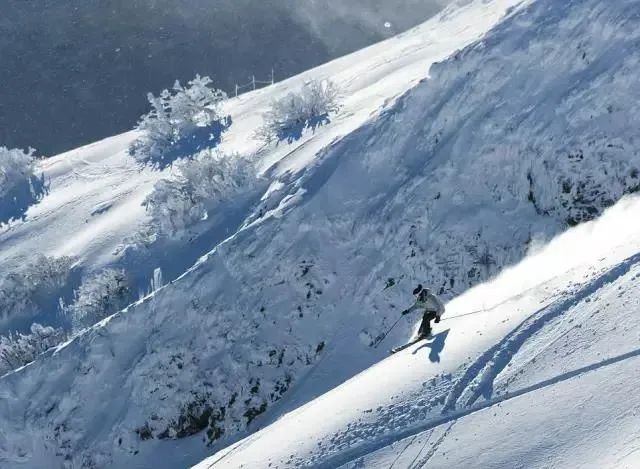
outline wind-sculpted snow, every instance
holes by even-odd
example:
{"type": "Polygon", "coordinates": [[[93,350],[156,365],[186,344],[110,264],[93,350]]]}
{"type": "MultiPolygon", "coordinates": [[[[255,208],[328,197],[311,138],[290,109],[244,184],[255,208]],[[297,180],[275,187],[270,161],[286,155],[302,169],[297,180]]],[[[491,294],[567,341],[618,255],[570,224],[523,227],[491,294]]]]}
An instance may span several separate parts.
{"type": "MultiPolygon", "coordinates": [[[[380,359],[387,351],[367,346],[396,319],[418,280],[450,299],[522,259],[529,249],[572,225],[592,218],[639,185],[636,97],[640,97],[637,1],[561,2],[538,0],[513,11],[480,41],[472,42],[497,23],[514,0],[476,1],[438,16],[413,37],[410,32],[389,44],[353,55],[301,77],[331,78],[345,93],[343,108],[329,123],[291,144],[260,148],[256,155],[271,185],[260,201],[220,219],[230,232],[218,232],[202,257],[185,274],[29,366],[3,378],[0,389],[0,464],[10,467],[53,464],[81,467],[173,467],[191,463],[346,379],[380,359]],[[430,41],[444,41],[437,52],[412,59],[412,52],[430,41]],[[474,42],[429,71],[429,61],[474,42]],[[394,102],[410,86],[409,71],[425,79],[394,102]],[[370,105],[389,99],[381,114],[370,105]],[[384,55],[391,47],[399,64],[384,55]]],[[[472,331],[473,355],[460,355],[454,365],[441,353],[431,361],[451,370],[424,383],[430,397],[408,404],[406,400],[375,412],[395,429],[454,407],[479,375],[467,376],[464,370],[514,328],[509,324],[493,324],[491,337],[472,331]]],[[[386,426],[356,425],[325,448],[320,447],[302,462],[325,463],[328,454],[344,461],[342,451],[387,432],[386,426]]],[[[245,147],[254,129],[231,112],[234,124],[221,148],[245,147]]],[[[272,90],[264,90],[238,103],[254,110],[287,91],[285,82],[272,90]]],[[[412,325],[404,321],[385,341],[389,346],[406,338],[412,325]]],[[[558,311],[538,309],[542,318],[521,330],[533,333],[558,311]]],[[[514,353],[530,335],[515,335],[514,353]]],[[[473,369],[482,372],[490,356],[473,369]]],[[[489,371],[483,374],[493,384],[495,376],[489,371]]],[[[475,393],[463,402],[478,401],[475,393]]]]}

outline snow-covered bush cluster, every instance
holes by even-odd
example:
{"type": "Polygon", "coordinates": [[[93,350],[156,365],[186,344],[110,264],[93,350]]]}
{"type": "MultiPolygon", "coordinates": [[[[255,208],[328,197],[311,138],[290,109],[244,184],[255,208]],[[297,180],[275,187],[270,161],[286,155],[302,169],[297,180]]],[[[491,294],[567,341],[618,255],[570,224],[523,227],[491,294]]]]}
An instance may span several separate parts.
{"type": "MultiPolygon", "coordinates": [[[[284,395],[294,383],[293,377],[303,368],[317,362],[322,355],[317,347],[300,347],[268,346],[257,341],[245,342],[246,338],[237,345],[250,354],[249,370],[245,358],[229,357],[223,367],[232,367],[240,372],[237,379],[232,382],[225,381],[221,367],[212,368],[211,373],[207,372],[204,382],[195,375],[189,385],[190,389],[173,402],[179,410],[175,412],[165,407],[159,409],[155,416],[140,424],[134,431],[141,440],[156,439],[160,440],[185,438],[204,431],[203,440],[212,443],[224,437],[242,431],[284,395]],[[250,371],[265,370],[269,375],[269,379],[262,379],[251,376],[250,371]]],[[[192,371],[203,359],[197,352],[180,347],[170,351],[164,351],[155,356],[153,365],[148,372],[148,385],[144,391],[145,395],[154,394],[151,383],[158,383],[155,388],[156,393],[167,391],[175,396],[172,391],[183,386],[176,378],[175,369],[192,371]]],[[[211,324],[212,318],[203,319],[202,324],[211,324]]],[[[209,329],[216,329],[212,324],[209,329]]]]}
{"type": "Polygon", "coordinates": [[[66,286],[73,260],[68,257],[55,258],[41,255],[21,268],[0,278],[0,319],[8,319],[20,316],[31,316],[36,314],[44,305],[57,304],[62,289],[66,286]]]}
{"type": "Polygon", "coordinates": [[[126,307],[131,299],[131,291],[127,277],[123,270],[105,269],[84,281],[80,287],[75,293],[75,301],[65,309],[70,317],[73,329],[77,330],[92,325],[126,307]]]}
{"type": "Polygon", "coordinates": [[[283,97],[272,102],[268,111],[263,115],[264,123],[257,131],[256,136],[268,143],[285,140],[290,141],[297,139],[305,128],[314,128],[327,122],[329,115],[338,111],[340,94],[337,86],[331,80],[310,80],[299,91],[290,93],[283,97]]]}
{"type": "Polygon", "coordinates": [[[0,199],[4,197],[15,187],[24,181],[28,181],[34,175],[33,164],[34,161],[33,154],[35,150],[31,149],[27,151],[19,149],[9,149],[5,147],[0,147],[0,199]]]}
{"type": "Polygon", "coordinates": [[[42,178],[37,177],[34,170],[34,150],[10,149],[6,147],[0,147],[0,223],[6,222],[12,219],[21,217],[32,202],[40,197],[44,191],[44,184],[42,178]]]}
{"type": "MultiPolygon", "coordinates": [[[[632,141],[609,132],[604,127],[588,135],[587,145],[583,145],[578,140],[574,148],[554,152],[551,145],[537,152],[549,156],[533,159],[527,175],[529,187],[529,198],[538,213],[561,217],[570,227],[594,219],[601,215],[606,208],[611,206],[625,194],[640,192],[640,151],[634,149],[632,141]]],[[[585,112],[592,111],[585,106],[585,112]]]]}
{"type": "Polygon", "coordinates": [[[163,179],[156,183],[153,192],[144,200],[144,205],[150,215],[157,234],[162,237],[181,238],[188,229],[200,221],[210,218],[220,204],[233,198],[251,187],[255,178],[255,172],[252,163],[247,158],[237,155],[222,155],[214,151],[204,151],[192,160],[184,161],[177,164],[175,176],[171,179],[163,179]]]}
{"type": "Polygon", "coordinates": [[[11,333],[6,336],[0,336],[0,376],[10,371],[32,362],[38,355],[49,349],[62,343],[67,337],[66,332],[61,329],[43,326],[34,322],[31,327],[29,334],[11,333]]]}
{"type": "MultiPolygon", "coordinates": [[[[68,287],[72,263],[72,259],[67,257],[57,258],[38,256],[34,261],[0,279],[0,319],[9,319],[34,316],[49,308],[49,312],[58,311],[63,301],[63,290],[68,287]]],[[[62,305],[64,311],[69,317],[73,332],[89,326],[127,306],[131,298],[131,292],[124,270],[106,269],[84,281],[76,292],[74,302],[68,306],[62,305]]],[[[70,333],[69,328],[56,328],[33,323],[30,334],[14,333],[0,337],[0,375],[33,361],[37,355],[67,339],[70,333]]]]}
{"type": "Polygon", "coordinates": [[[141,117],[137,129],[143,131],[143,135],[133,142],[128,152],[140,162],[155,167],[167,166],[180,157],[189,156],[201,149],[218,144],[221,134],[230,124],[230,119],[222,114],[221,106],[227,99],[227,95],[222,91],[211,87],[212,80],[208,77],[197,76],[184,87],[177,80],[171,90],[164,89],[159,96],[148,94],[151,111],[141,117]]]}

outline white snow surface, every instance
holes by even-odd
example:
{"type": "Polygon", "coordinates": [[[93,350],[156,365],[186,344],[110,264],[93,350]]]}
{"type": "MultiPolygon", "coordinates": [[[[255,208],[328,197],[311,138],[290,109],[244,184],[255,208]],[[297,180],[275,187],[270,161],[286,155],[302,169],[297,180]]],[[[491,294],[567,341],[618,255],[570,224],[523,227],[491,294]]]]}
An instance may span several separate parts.
{"type": "Polygon", "coordinates": [[[366,468],[472,467],[476,468],[551,467],[634,468],[640,463],[640,375],[640,257],[640,197],[622,201],[596,222],[589,222],[554,239],[547,247],[486,283],[473,288],[449,303],[445,317],[435,328],[433,338],[391,356],[228,449],[205,460],[194,468],[327,467],[366,468]]]}
{"type": "Polygon", "coordinates": [[[637,200],[623,201],[594,225],[580,227],[553,241],[544,251],[517,264],[572,224],[595,218],[621,198],[640,189],[638,145],[640,82],[640,4],[636,1],[466,0],[454,5],[416,29],[286,81],[228,102],[233,123],[220,148],[253,157],[265,182],[245,199],[256,202],[212,216],[211,229],[192,243],[130,259],[125,248],[147,219],[141,203],[158,179],[171,171],[139,170],[125,151],[136,135],[132,132],[42,162],[50,187],[47,197],[0,233],[0,269],[9,271],[34,254],[72,255],[86,273],[114,265],[132,271],[143,292],[159,266],[169,283],[23,368],[0,378],[0,467],[186,467],[227,446],[217,467],[311,466],[367,465],[377,467],[420,465],[503,467],[596,464],[631,468],[637,441],[634,363],[638,338],[635,255],[638,251],[637,200]],[[312,78],[331,78],[343,91],[342,109],[326,124],[291,144],[265,146],[251,138],[268,103],[312,78]],[[389,347],[406,341],[416,324],[403,320],[376,350],[368,344],[395,321],[419,281],[451,300],[434,346],[411,348],[380,363],[389,347]],[[593,397],[598,382],[614,397],[609,408],[593,397]],[[586,425],[568,433],[565,422],[578,420],[586,425]],[[468,290],[516,263],[493,282],[468,290]],[[550,412],[532,414],[533,399],[550,412]],[[626,435],[613,443],[607,430],[626,435]],[[593,432],[603,435],[597,452],[593,432]]]}

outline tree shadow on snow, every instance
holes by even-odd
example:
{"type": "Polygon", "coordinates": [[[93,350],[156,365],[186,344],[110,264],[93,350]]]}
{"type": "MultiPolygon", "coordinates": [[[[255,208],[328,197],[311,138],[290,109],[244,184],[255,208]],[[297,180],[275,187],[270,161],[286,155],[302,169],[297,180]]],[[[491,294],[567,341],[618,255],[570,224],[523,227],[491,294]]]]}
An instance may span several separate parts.
{"type": "Polygon", "coordinates": [[[33,176],[21,182],[11,189],[0,201],[0,226],[14,220],[24,220],[27,212],[30,206],[40,201],[48,191],[48,187],[45,183],[44,175],[33,176]]]}
{"type": "Polygon", "coordinates": [[[197,127],[176,141],[165,146],[157,157],[150,158],[145,164],[150,166],[157,170],[164,170],[180,159],[193,157],[203,150],[216,148],[222,141],[223,134],[232,125],[232,120],[230,116],[229,116],[208,126],[204,127],[197,127]]]}
{"type": "Polygon", "coordinates": [[[302,120],[287,128],[279,130],[277,134],[277,139],[278,143],[283,142],[290,144],[301,139],[303,134],[306,129],[311,129],[314,133],[317,128],[328,124],[331,122],[328,114],[327,113],[302,120]]]}
{"type": "Polygon", "coordinates": [[[429,359],[432,363],[440,363],[440,354],[443,350],[445,345],[446,339],[451,329],[448,329],[435,335],[434,334],[432,341],[428,342],[414,350],[413,354],[415,355],[420,350],[424,348],[430,348],[429,359]]]}

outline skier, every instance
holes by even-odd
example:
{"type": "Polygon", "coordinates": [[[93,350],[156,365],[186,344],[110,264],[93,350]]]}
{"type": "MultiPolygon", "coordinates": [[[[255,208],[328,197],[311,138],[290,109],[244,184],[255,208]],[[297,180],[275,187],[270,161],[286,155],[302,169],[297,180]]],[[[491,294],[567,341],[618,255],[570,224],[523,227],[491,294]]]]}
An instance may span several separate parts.
{"type": "Polygon", "coordinates": [[[423,316],[421,324],[418,331],[418,335],[415,341],[421,340],[430,336],[431,332],[431,328],[430,321],[435,319],[435,323],[439,323],[441,317],[445,310],[443,303],[427,288],[423,288],[420,283],[413,292],[416,297],[416,303],[408,309],[402,312],[402,316],[415,311],[423,311],[423,316]]]}

